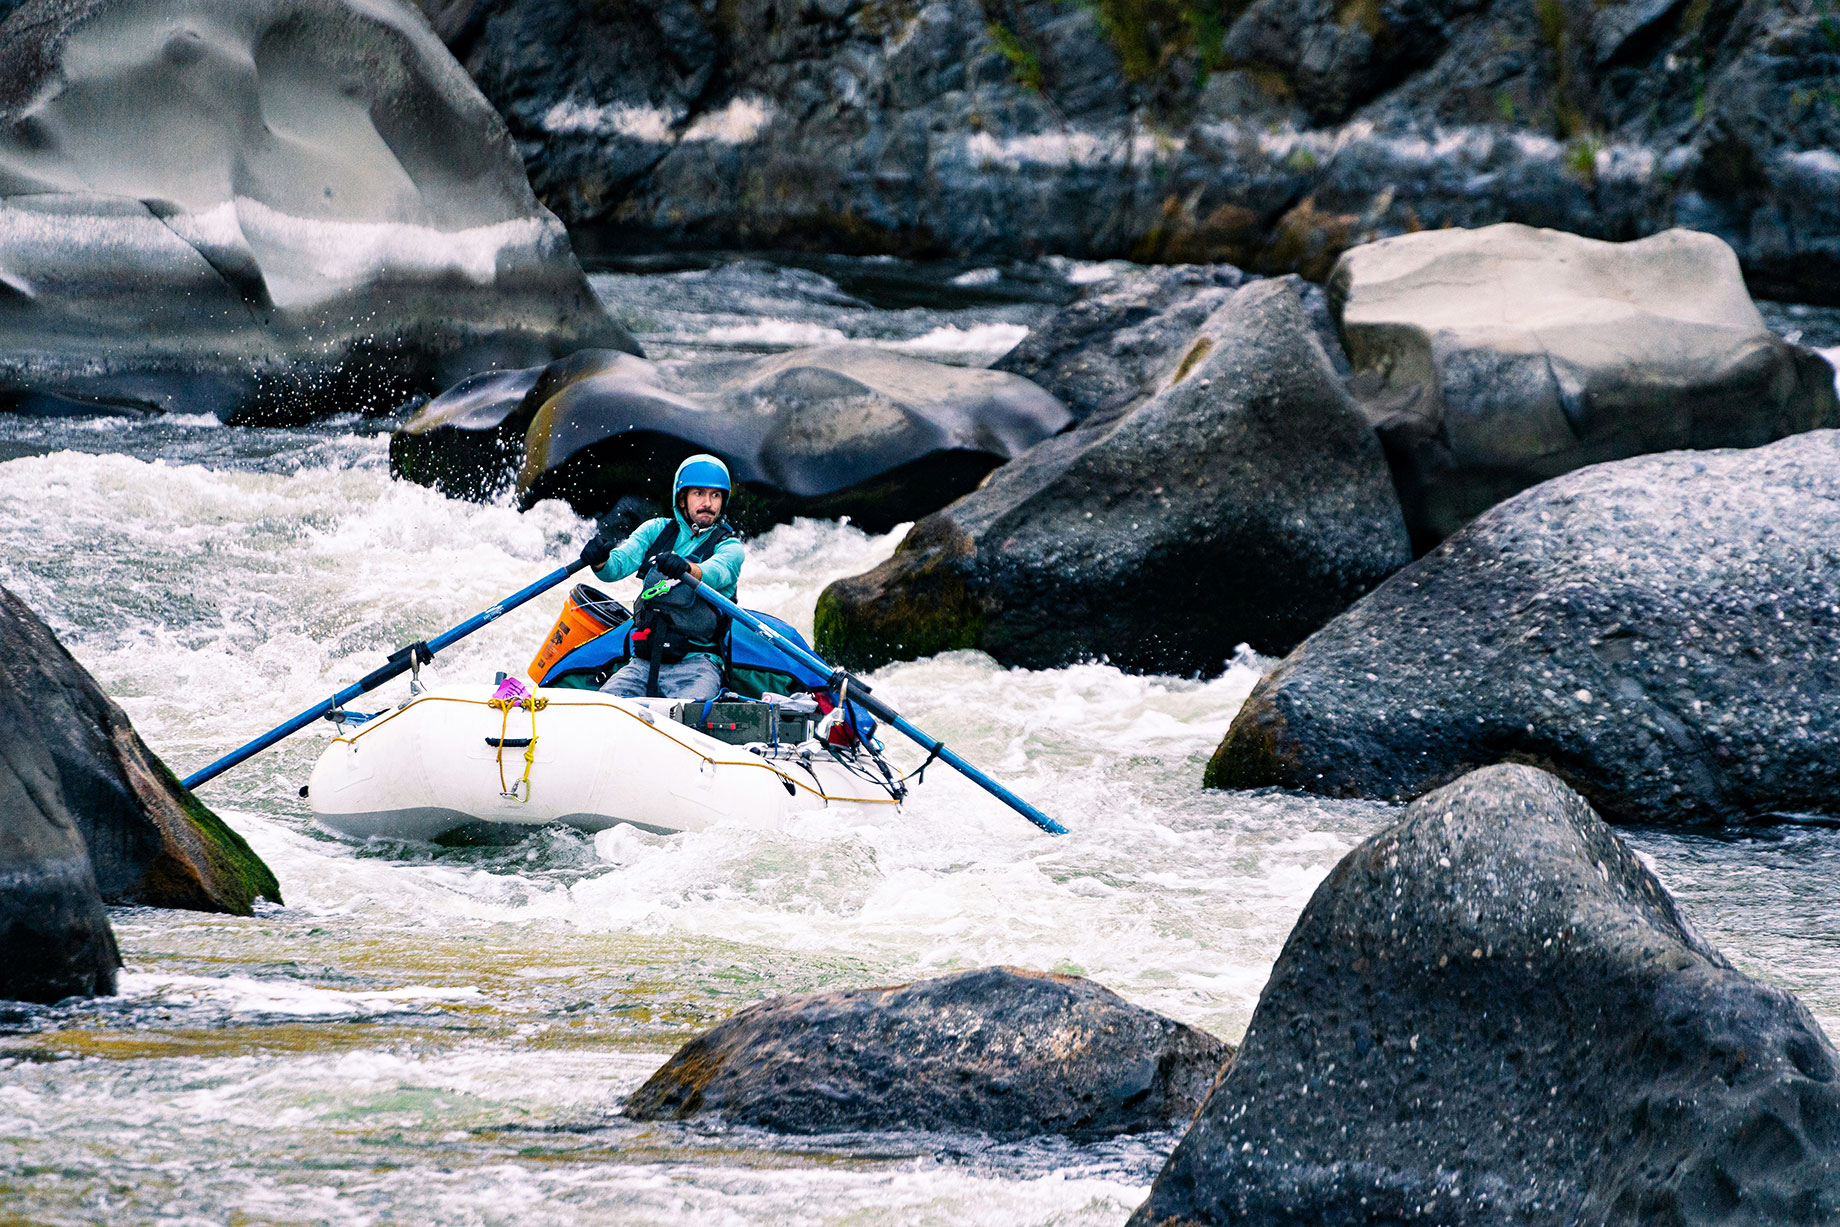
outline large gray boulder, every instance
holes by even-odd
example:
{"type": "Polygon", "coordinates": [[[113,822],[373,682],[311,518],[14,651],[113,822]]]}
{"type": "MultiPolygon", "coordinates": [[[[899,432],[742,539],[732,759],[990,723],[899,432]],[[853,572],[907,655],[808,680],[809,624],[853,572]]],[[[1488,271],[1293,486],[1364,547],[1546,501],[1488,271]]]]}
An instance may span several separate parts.
{"type": "Polygon", "coordinates": [[[1377,440],[1350,400],[1314,332],[1294,278],[1246,285],[1214,312],[1161,374],[1154,395],[1124,417],[1057,436],[999,470],[979,490],[915,526],[888,562],[864,575],[836,582],[822,593],[816,611],[817,650],[857,668],[958,648],[981,648],[1006,664],[1043,668],[1098,656],[1133,670],[1215,674],[1242,641],[1269,653],[1290,647],[1410,559],[1405,527],[1377,440]]]}
{"type": "Polygon", "coordinates": [[[1714,236],[1674,229],[1633,243],[1609,243],[1504,223],[1473,231],[1445,230],[1401,236],[1354,248],[1341,257],[1330,281],[1330,299],[1354,367],[1353,391],[1386,445],[1416,543],[1425,550],[1477,514],[1521,489],[1587,464],[1674,449],[1754,446],[1813,428],[1840,425],[1833,370],[1818,353],[1782,340],[1764,325],[1729,246],[1714,236]]]}
{"type": "Polygon", "coordinates": [[[1796,1224],[1827,1222],[1840,1213],[1840,1059],[1819,1026],[1790,992],[1742,974],[1698,935],[1660,883],[1578,796],[1549,775],[1521,765],[1482,770],[1415,802],[1401,819],[1347,854],[1318,889],[1283,947],[1236,1056],[1131,1220],[1132,1225],[1258,1223],[1279,1227],[1414,1222],[1445,1225],[1796,1224]]]}
{"type": "Polygon", "coordinates": [[[391,440],[392,472],[456,494],[487,498],[512,485],[523,506],[547,497],[565,497],[583,514],[599,514],[628,494],[668,506],[671,475],[683,457],[706,450],[724,458],[739,484],[730,515],[745,528],[757,528],[797,516],[843,516],[874,532],[923,516],[975,487],[990,470],[1068,425],[1071,416],[1056,398],[1018,375],[948,366],[861,346],[831,346],[723,360],[649,361],[619,352],[585,351],[537,370],[479,375],[424,406],[391,440]]]}
{"type": "Polygon", "coordinates": [[[249,915],[257,898],[281,901],[273,873],[238,835],[185,788],[143,742],[120,707],[107,697],[40,619],[13,594],[0,587],[0,690],[11,698],[0,714],[0,745],[7,746],[25,790],[14,789],[0,812],[0,821],[24,831],[70,829],[83,859],[82,872],[58,870],[73,883],[81,877],[107,902],[249,915]]]}
{"type": "Polygon", "coordinates": [[[1840,814],[1840,694],[1832,662],[1840,658],[1840,517],[1840,431],[1817,431],[1751,450],[1664,454],[1594,466],[1538,486],[1486,513],[1312,636],[1256,686],[1206,771],[1209,785],[1233,787],[1283,786],[1338,796],[1408,800],[1474,769],[1504,760],[1536,763],[1559,775],[1612,821],[1669,824],[1745,823],[1790,813],[1840,814]]]}
{"type": "Polygon", "coordinates": [[[590,292],[561,224],[534,199],[504,124],[412,6],[388,0],[30,0],[0,26],[0,406],[29,410],[77,404],[201,411],[260,421],[334,410],[389,409],[417,390],[435,391],[479,370],[540,362],[588,344],[637,349],[590,292]]]}
{"type": "Polygon", "coordinates": [[[1233,1049],[1203,1032],[1127,1003],[1113,992],[1080,977],[992,967],[889,988],[832,991],[775,998],[750,1008],[686,1044],[627,1101],[625,1113],[643,1121],[709,1116],[795,1134],[900,1130],[979,1132],[1004,1138],[1056,1133],[1083,1140],[1176,1127],[1188,1121],[1233,1049]]]}

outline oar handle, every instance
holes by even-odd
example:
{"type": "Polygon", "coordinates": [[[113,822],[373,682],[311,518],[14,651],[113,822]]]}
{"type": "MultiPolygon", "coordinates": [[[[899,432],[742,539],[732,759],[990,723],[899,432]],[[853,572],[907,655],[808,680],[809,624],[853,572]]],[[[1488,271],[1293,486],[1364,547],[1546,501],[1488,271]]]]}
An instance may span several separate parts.
{"type": "Polygon", "coordinates": [[[188,790],[199,786],[289,736],[328,713],[411,669],[419,656],[424,663],[440,651],[560,583],[588,564],[579,558],[424,643],[412,644],[391,654],[386,664],[324,701],[303,712],[181,781],[188,790]]]}
{"type": "Polygon", "coordinates": [[[782,653],[830,679],[835,686],[848,681],[851,699],[880,720],[892,726],[1009,806],[1039,828],[1051,834],[1066,834],[1066,828],[978,770],[939,741],[913,725],[886,703],[872,695],[870,687],[852,674],[836,669],[814,653],[792,642],[733,602],[687,575],[683,581],[689,583],[704,600],[759,635],[782,653]]]}

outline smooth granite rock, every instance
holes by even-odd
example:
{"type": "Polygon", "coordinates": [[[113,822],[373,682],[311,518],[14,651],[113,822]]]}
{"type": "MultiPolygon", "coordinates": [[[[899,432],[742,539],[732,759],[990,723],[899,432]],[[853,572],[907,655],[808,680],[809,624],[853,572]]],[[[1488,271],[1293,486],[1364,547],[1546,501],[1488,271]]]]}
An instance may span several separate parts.
{"type": "Polygon", "coordinates": [[[0,407],[31,412],[72,406],[215,412],[239,420],[282,420],[330,411],[383,410],[482,370],[542,362],[586,345],[637,348],[591,293],[559,221],[535,201],[505,126],[411,4],[378,0],[30,0],[0,24],[0,407]]]}
{"type": "Polygon", "coordinates": [[[1341,257],[1330,280],[1330,299],[1354,366],[1353,391],[1387,448],[1416,544],[1426,550],[1479,513],[1519,490],[1584,465],[1677,448],[1750,447],[1818,427],[1840,426],[1833,368],[1816,352],[1787,342],[1766,328],[1728,245],[1713,236],[1676,230],[1620,245],[1506,223],[1474,231],[1446,230],[1402,236],[1355,248],[1341,257]]]}
{"type": "Polygon", "coordinates": [[[1308,639],[1255,688],[1208,765],[1209,785],[1244,788],[1275,785],[1337,796],[1408,800],[1477,768],[1504,761],[1532,762],[1560,776],[1613,822],[1677,825],[1767,821],[1799,814],[1840,816],[1840,515],[1840,432],[1824,429],[1751,450],[1670,453],[1593,466],[1540,485],[1487,512],[1308,639]]]}
{"type": "Polygon", "coordinates": [[[105,902],[249,914],[257,897],[281,901],[275,876],[239,836],[186,789],[142,741],[121,708],[107,697],[48,629],[16,596],[0,587],[0,685],[14,700],[0,729],[0,742],[51,781],[27,787],[37,813],[24,818],[42,825],[72,825],[87,853],[85,868],[105,902]]]}
{"type": "Polygon", "coordinates": [[[1697,934],[1662,885],[1573,791],[1529,766],[1500,766],[1474,773],[1415,802],[1401,819],[1348,853],[1317,890],[1280,954],[1238,1052],[1130,1221],[1134,1227],[1168,1224],[1324,1227],[1410,1223],[1457,1227],[1675,1224],[1681,1227],[1829,1223],[1840,1212],[1840,1060],[1818,1024],[1789,992],[1741,973],[1697,934]]]}
{"type": "Polygon", "coordinates": [[[1127,1003],[1109,990],[1079,977],[992,967],[894,987],[822,992],[775,998],[750,1008],[686,1044],[628,1100],[625,1113],[642,1121],[708,1116],[795,1134],[903,1130],[978,1132],[1000,1137],[1060,1134],[1084,1141],[1185,1125],[1233,1050],[1204,1032],[1127,1003]]]}
{"type": "Polygon", "coordinates": [[[487,498],[512,485],[523,506],[545,497],[565,497],[583,514],[599,514],[628,494],[668,506],[670,476],[684,457],[703,450],[723,457],[739,484],[730,517],[748,529],[803,516],[847,516],[869,531],[882,531],[935,510],[976,486],[991,469],[1069,424],[1069,414],[1056,398],[1017,375],[942,365],[866,347],[831,346],[731,359],[652,362],[614,351],[584,351],[541,370],[476,376],[423,407],[391,440],[392,472],[458,494],[487,498]]]}
{"type": "Polygon", "coordinates": [[[1268,653],[1287,650],[1411,558],[1404,523],[1377,440],[1349,397],[1319,341],[1294,278],[1253,282],[1219,307],[1161,373],[1156,393],[1127,415],[1056,436],[998,470],[979,490],[915,525],[891,559],[867,574],[835,582],[820,596],[816,613],[817,650],[858,669],[956,648],[980,648],[1006,664],[1040,669],[1099,656],[1129,670],[1216,674],[1242,641],[1268,653]]]}

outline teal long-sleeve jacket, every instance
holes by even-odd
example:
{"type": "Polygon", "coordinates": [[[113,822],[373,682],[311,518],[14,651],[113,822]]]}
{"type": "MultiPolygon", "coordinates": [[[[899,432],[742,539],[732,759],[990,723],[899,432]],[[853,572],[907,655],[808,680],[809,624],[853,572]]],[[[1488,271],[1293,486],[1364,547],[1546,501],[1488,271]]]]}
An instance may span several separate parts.
{"type": "MultiPolygon", "coordinates": [[[[623,542],[611,552],[606,562],[594,568],[595,575],[603,581],[612,582],[627,578],[635,573],[649,548],[672,520],[660,517],[644,522],[623,542]]],[[[731,537],[717,545],[709,557],[698,564],[702,571],[702,581],[732,601],[737,600],[738,579],[744,559],[744,550],[738,538],[731,537]]],[[[679,527],[673,550],[686,557],[715,531],[714,527],[696,534],[680,512],[672,516],[679,527]]]]}

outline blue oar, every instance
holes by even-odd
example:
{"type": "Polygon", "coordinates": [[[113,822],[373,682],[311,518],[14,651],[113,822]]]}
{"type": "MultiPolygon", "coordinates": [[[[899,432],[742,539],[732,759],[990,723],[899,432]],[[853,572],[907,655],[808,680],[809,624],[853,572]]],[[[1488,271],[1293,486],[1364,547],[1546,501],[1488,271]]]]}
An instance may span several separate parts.
{"type": "Polygon", "coordinates": [[[687,576],[683,581],[694,585],[697,592],[704,600],[760,636],[788,657],[829,678],[833,689],[848,683],[848,697],[873,715],[897,729],[1049,834],[1066,834],[1066,828],[985,775],[941,743],[913,725],[885,703],[873,697],[867,684],[847,672],[835,669],[815,654],[790,641],[728,599],[687,576]]]}
{"type": "Polygon", "coordinates": [[[585,561],[578,559],[430,640],[409,645],[390,655],[385,665],[312,708],[301,713],[182,781],[186,789],[193,789],[281,740],[346,703],[400,675],[418,663],[425,663],[437,653],[524,603],[561,583],[586,565],[585,561]]]}

